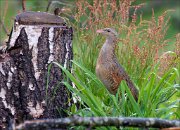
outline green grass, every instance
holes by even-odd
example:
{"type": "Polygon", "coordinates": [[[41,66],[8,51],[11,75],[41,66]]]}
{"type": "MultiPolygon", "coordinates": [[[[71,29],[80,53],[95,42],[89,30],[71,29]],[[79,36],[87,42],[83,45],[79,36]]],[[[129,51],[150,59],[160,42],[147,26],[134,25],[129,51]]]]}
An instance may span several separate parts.
{"type": "MultiPolygon", "coordinates": [[[[77,115],[85,117],[99,116],[106,117],[151,117],[167,119],[180,119],[180,106],[179,102],[180,92],[179,80],[180,76],[179,54],[174,51],[173,54],[176,59],[169,59],[164,65],[160,57],[168,50],[166,45],[170,42],[175,45],[175,40],[167,39],[166,34],[168,27],[168,17],[166,17],[166,13],[159,14],[161,18],[163,17],[164,21],[162,22],[153,17],[149,20],[143,20],[138,23],[131,22],[127,24],[121,24],[120,15],[114,16],[114,19],[110,18],[106,21],[108,17],[105,11],[103,17],[85,8],[83,13],[92,14],[92,20],[90,25],[88,23],[90,19],[81,14],[81,12],[77,13],[78,20],[72,24],[75,29],[73,44],[74,59],[73,61],[73,73],[71,73],[58,63],[53,63],[59,66],[68,78],[73,82],[76,87],[72,86],[66,81],[63,82],[73,95],[79,102],[78,108],[74,103],[66,112],[70,115],[77,115]],[[96,30],[105,27],[112,27],[119,31],[118,40],[119,38],[116,53],[120,63],[125,69],[139,90],[139,97],[138,102],[135,101],[128,87],[124,81],[120,84],[117,95],[111,95],[102,83],[96,76],[95,72],[96,60],[101,47],[105,40],[105,38],[96,34],[96,30]]],[[[119,129],[114,127],[100,127],[96,129],[119,129]]],[[[74,127],[77,129],[84,129],[81,127],[74,127]]],[[[94,10],[99,7],[98,6],[94,7],[94,10]]]]}
{"type": "Polygon", "coordinates": [[[174,84],[175,79],[179,77],[179,71],[175,68],[171,69],[167,72],[160,78],[156,73],[157,66],[153,71],[151,71],[147,74],[142,82],[142,86],[137,86],[142,89],[140,89],[138,102],[136,102],[131,93],[128,87],[124,81],[120,85],[118,92],[115,96],[110,94],[105,87],[94,74],[82,65],[74,61],[73,60],[73,64],[75,68],[79,68],[72,74],[62,66],[58,63],[54,63],[59,67],[76,86],[75,88],[65,81],[63,82],[70,91],[80,98],[79,102],[80,106],[79,110],[74,103],[68,111],[67,111],[69,115],[79,115],[85,117],[97,116],[116,117],[122,116],[127,117],[152,117],[168,119],[180,119],[179,100],[177,97],[180,93],[180,87],[178,84],[174,84]],[[84,77],[78,75],[79,71],[83,71],[84,77]],[[85,77],[88,82],[83,82],[85,77]]]}
{"type": "MultiPolygon", "coordinates": [[[[122,13],[120,12],[109,12],[114,15],[112,17],[108,16],[108,11],[112,11],[113,6],[109,4],[107,10],[101,9],[101,5],[91,6],[92,10],[86,5],[84,9],[84,0],[77,5],[77,7],[71,9],[74,11],[68,15],[73,16],[73,20],[69,19],[68,23],[74,28],[73,47],[74,58],[73,63],[73,73],[71,73],[58,63],[53,63],[63,70],[64,74],[74,83],[76,87],[71,86],[68,81],[64,80],[63,82],[79,103],[78,107],[74,104],[67,110],[65,110],[69,116],[74,115],[79,115],[85,117],[98,116],[111,117],[115,116],[130,117],[154,117],[166,119],[180,119],[180,88],[179,84],[180,74],[180,66],[179,53],[174,50],[176,40],[174,35],[178,33],[177,29],[173,28],[168,21],[168,15],[164,15],[162,10],[155,12],[155,18],[148,14],[148,16],[144,16],[142,21],[136,20],[134,24],[131,20],[127,23],[122,23],[121,19],[122,13]],[[116,53],[120,63],[127,72],[139,90],[139,97],[138,102],[135,101],[128,87],[124,81],[120,84],[117,95],[111,95],[102,83],[96,76],[95,71],[96,61],[100,49],[105,40],[105,38],[96,34],[96,30],[105,27],[114,27],[119,33],[116,53]],[[166,66],[161,65],[160,57],[168,50],[174,51],[176,59],[169,59],[164,63],[168,65],[166,66]],[[158,21],[158,17],[163,18],[164,22],[158,21]],[[96,10],[100,8],[103,14],[101,14],[96,10]],[[170,29],[168,29],[170,25],[170,29]]],[[[27,10],[42,10],[44,11],[38,2],[27,0],[27,10]],[[30,7],[33,5],[37,5],[32,8],[30,7]]],[[[7,16],[4,21],[10,29],[9,25],[11,21],[9,17],[13,14],[11,7],[14,3],[8,7],[9,10],[7,16]]],[[[114,127],[100,127],[96,129],[118,129],[114,127]]],[[[3,33],[0,40],[3,41],[5,34],[3,33]]],[[[93,1],[89,0],[89,6],[92,5],[93,1]]],[[[81,127],[75,127],[75,129],[84,129],[81,127]]],[[[46,97],[47,101],[51,99],[51,97],[46,97]]],[[[4,6],[5,1],[1,2],[4,6]]],[[[22,9],[16,9],[16,12],[22,9]]],[[[120,9],[115,6],[116,10],[120,9]]],[[[20,6],[20,2],[16,3],[20,6]]],[[[50,74],[50,66],[48,70],[50,74]]],[[[1,16],[5,17],[2,13],[1,16]]]]}

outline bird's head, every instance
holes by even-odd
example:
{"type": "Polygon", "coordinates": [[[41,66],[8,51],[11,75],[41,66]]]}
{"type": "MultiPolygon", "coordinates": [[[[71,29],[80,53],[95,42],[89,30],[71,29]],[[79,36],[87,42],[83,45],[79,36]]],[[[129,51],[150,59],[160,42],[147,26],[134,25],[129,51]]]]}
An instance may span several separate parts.
{"type": "Polygon", "coordinates": [[[107,37],[117,38],[118,34],[115,30],[116,29],[108,28],[103,28],[105,29],[100,29],[95,32],[100,33],[106,36],[107,37]]]}

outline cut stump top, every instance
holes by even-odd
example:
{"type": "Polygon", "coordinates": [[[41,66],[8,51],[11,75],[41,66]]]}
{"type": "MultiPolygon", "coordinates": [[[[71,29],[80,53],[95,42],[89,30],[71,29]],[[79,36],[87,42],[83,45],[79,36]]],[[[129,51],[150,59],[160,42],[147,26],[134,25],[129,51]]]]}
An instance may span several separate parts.
{"type": "Polygon", "coordinates": [[[28,12],[24,12],[16,16],[15,21],[19,23],[17,24],[30,25],[40,25],[44,24],[53,25],[65,25],[65,22],[63,18],[59,17],[59,16],[44,12],[38,12],[26,11],[28,12]]]}

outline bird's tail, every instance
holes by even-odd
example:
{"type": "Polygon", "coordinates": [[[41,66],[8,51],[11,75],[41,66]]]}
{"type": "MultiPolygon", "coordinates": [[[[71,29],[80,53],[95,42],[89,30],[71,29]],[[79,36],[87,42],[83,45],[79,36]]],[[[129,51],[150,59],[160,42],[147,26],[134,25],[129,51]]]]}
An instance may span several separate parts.
{"type": "Polygon", "coordinates": [[[126,82],[132,94],[136,101],[138,100],[139,93],[138,90],[133,83],[129,77],[125,79],[126,82]]]}

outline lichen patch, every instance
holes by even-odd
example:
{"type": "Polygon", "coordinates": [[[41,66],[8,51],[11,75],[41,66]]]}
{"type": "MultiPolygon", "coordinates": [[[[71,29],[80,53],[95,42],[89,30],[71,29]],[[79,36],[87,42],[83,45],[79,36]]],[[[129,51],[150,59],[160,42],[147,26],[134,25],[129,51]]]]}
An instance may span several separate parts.
{"type": "Polygon", "coordinates": [[[53,49],[54,51],[53,47],[54,49],[54,41],[53,40],[54,34],[53,30],[54,32],[54,28],[50,28],[49,31],[49,43],[50,55],[48,61],[48,63],[52,63],[50,62],[54,61],[54,54],[53,49]]]}
{"type": "Polygon", "coordinates": [[[2,97],[2,101],[3,103],[5,108],[8,108],[11,112],[13,116],[15,113],[15,108],[9,104],[7,104],[6,99],[6,95],[5,97],[6,93],[6,90],[3,88],[1,88],[0,95],[1,99],[2,97]]]}
{"type": "Polygon", "coordinates": [[[31,91],[35,90],[35,89],[34,85],[30,82],[29,84],[29,88],[31,91]]]}
{"type": "Polygon", "coordinates": [[[65,57],[64,68],[67,68],[67,63],[68,59],[69,51],[68,43],[66,43],[66,52],[65,57]]]}
{"type": "Polygon", "coordinates": [[[32,49],[32,61],[35,73],[35,76],[36,80],[39,79],[40,73],[38,70],[37,62],[38,48],[37,46],[39,37],[41,36],[42,28],[41,26],[36,26],[28,25],[28,26],[26,25],[25,29],[28,36],[29,49],[32,49]]]}
{"type": "MultiPolygon", "coordinates": [[[[11,87],[11,83],[13,74],[10,70],[8,73],[7,83],[6,84],[9,90],[11,87]]],[[[14,72],[14,69],[10,69],[13,70],[14,72]]]]}
{"type": "Polygon", "coordinates": [[[13,30],[11,37],[10,43],[9,44],[9,48],[13,47],[15,44],[15,42],[18,37],[20,33],[20,30],[24,27],[26,27],[24,25],[20,25],[18,26],[14,26],[12,32],[13,30]]]}
{"type": "Polygon", "coordinates": [[[0,69],[1,75],[2,73],[5,77],[5,73],[3,67],[2,69],[3,63],[0,63],[0,69]]]}
{"type": "Polygon", "coordinates": [[[30,111],[30,115],[34,117],[34,118],[38,118],[42,115],[43,115],[44,110],[42,106],[39,104],[41,103],[37,103],[35,107],[33,106],[33,102],[29,102],[27,107],[30,111]]]}

